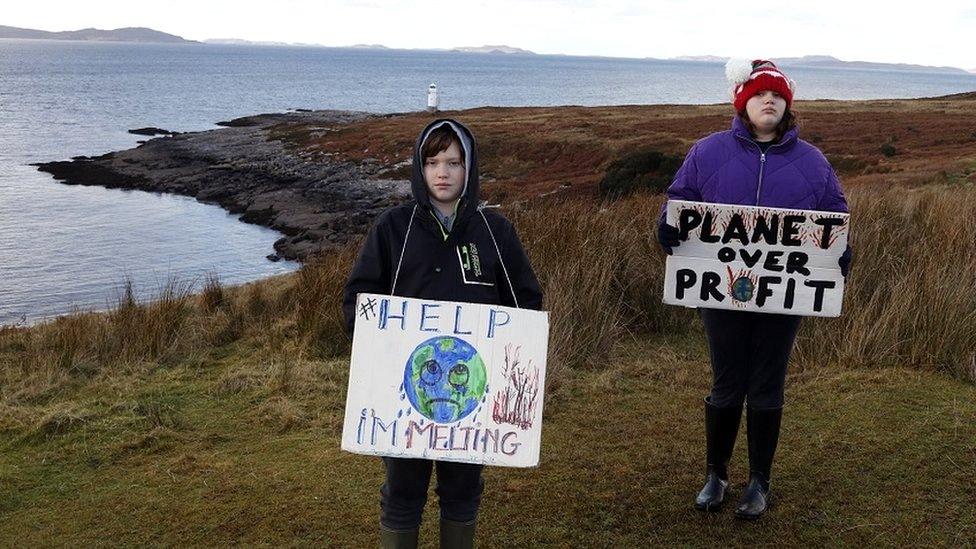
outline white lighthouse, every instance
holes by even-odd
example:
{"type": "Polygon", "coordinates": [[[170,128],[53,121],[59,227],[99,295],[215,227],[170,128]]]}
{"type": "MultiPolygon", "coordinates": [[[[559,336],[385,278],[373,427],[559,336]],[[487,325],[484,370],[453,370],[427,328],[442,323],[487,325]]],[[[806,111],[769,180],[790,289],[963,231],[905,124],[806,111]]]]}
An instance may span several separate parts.
{"type": "Polygon", "coordinates": [[[431,83],[428,89],[427,96],[427,112],[437,112],[439,109],[439,101],[437,87],[435,83],[431,83]]]}

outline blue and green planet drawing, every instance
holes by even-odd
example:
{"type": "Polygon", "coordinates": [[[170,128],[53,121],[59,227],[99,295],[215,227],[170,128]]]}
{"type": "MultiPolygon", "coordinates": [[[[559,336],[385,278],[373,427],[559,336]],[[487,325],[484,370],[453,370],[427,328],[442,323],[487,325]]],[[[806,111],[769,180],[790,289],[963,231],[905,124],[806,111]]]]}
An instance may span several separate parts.
{"type": "Polygon", "coordinates": [[[473,412],[483,400],[487,384],[487,373],[483,360],[474,347],[461,339],[450,336],[438,336],[420,343],[408,358],[405,368],[403,388],[412,406],[427,418],[439,423],[449,423],[461,420],[473,412]]]}

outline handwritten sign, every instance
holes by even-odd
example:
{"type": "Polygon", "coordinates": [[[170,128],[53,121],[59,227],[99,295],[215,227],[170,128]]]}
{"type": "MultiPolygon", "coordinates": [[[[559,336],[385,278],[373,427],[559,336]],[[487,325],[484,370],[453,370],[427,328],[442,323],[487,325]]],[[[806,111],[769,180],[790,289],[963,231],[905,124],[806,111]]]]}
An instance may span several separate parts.
{"type": "Polygon", "coordinates": [[[358,302],[341,449],[362,454],[431,459],[517,467],[537,466],[539,458],[548,333],[548,313],[500,306],[437,301],[361,293],[358,302]]]}
{"type": "Polygon", "coordinates": [[[679,229],[681,243],[667,259],[663,302],[677,305],[809,316],[840,316],[844,289],[844,280],[837,262],[846,248],[849,231],[849,215],[842,213],[717,204],[672,200],[667,205],[667,223],[679,229]]]}

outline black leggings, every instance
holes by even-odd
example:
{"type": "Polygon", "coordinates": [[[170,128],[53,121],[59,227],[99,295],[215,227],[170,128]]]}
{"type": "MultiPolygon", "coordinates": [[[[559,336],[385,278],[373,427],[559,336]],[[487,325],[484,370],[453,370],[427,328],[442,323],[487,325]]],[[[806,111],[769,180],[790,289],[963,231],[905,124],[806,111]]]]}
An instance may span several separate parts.
{"type": "Polygon", "coordinates": [[[702,308],[698,310],[703,321],[710,351],[713,382],[710,397],[711,404],[720,408],[741,406],[745,400],[752,409],[774,409],[783,407],[787,364],[802,317],[797,316],[702,308]]]}
{"type": "Polygon", "coordinates": [[[403,531],[416,529],[420,524],[424,507],[426,503],[430,477],[435,463],[437,470],[437,485],[435,491],[439,498],[441,518],[457,522],[470,522],[476,518],[483,488],[482,471],[484,466],[475,464],[418,459],[383,457],[386,468],[386,481],[381,488],[381,525],[393,530],[403,531]]]}

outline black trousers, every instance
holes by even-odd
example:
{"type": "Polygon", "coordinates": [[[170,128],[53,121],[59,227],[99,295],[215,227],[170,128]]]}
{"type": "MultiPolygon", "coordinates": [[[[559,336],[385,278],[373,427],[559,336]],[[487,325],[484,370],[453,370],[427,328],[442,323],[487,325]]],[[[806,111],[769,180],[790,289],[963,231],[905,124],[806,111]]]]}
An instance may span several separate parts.
{"type": "Polygon", "coordinates": [[[458,522],[470,522],[476,518],[483,489],[482,465],[421,459],[383,457],[386,468],[386,480],[381,489],[381,525],[393,530],[404,531],[416,529],[420,524],[427,497],[429,482],[433,467],[437,468],[437,485],[435,490],[439,499],[441,518],[458,522]]]}
{"type": "Polygon", "coordinates": [[[745,400],[749,407],[755,409],[774,409],[783,407],[787,364],[802,317],[797,316],[699,308],[709,346],[713,379],[710,400],[713,405],[721,408],[741,406],[745,400]]]}

